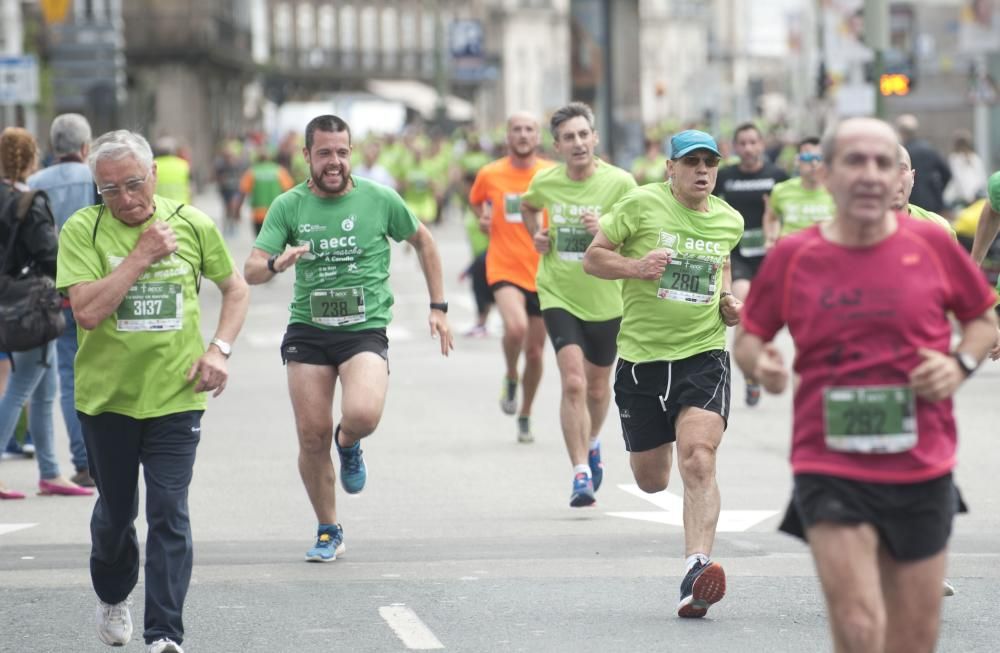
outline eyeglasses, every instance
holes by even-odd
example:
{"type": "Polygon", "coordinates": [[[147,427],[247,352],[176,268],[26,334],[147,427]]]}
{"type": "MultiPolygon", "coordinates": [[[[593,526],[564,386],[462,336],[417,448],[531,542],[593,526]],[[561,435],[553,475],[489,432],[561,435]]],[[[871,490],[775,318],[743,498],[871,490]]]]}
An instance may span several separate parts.
{"type": "Polygon", "coordinates": [[[797,155],[798,160],[804,163],[815,162],[819,162],[823,160],[822,155],[815,153],[805,153],[797,155]]]}
{"type": "Polygon", "coordinates": [[[702,162],[709,168],[719,167],[721,159],[717,156],[703,156],[687,155],[680,158],[680,160],[685,166],[693,168],[697,167],[702,162]]]}
{"type": "Polygon", "coordinates": [[[110,185],[98,188],[98,192],[104,199],[116,199],[122,195],[122,193],[126,193],[131,196],[141,190],[150,177],[151,171],[149,171],[146,176],[140,179],[136,178],[128,180],[124,183],[124,187],[115,185],[110,185]]]}

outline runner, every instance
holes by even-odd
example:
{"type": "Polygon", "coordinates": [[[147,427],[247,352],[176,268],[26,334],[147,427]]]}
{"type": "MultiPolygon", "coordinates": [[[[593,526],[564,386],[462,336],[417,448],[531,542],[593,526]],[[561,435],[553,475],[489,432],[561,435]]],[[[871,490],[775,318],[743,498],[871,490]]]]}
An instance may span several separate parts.
{"type": "Polygon", "coordinates": [[[486,277],[504,324],[503,348],[506,370],[501,386],[500,408],[506,415],[517,414],[517,436],[520,443],[531,443],[534,438],[530,424],[531,408],[542,374],[545,331],[535,281],[539,258],[521,215],[521,197],[538,171],[551,167],[553,163],[537,157],[540,135],[538,121],[530,114],[514,113],[507,120],[507,141],[508,155],[480,168],[468,196],[473,209],[480,217],[480,225],[490,232],[490,241],[486,256],[486,277]],[[524,355],[521,407],[517,408],[516,393],[519,384],[518,361],[523,351],[524,355]]]}
{"type": "Polygon", "coordinates": [[[951,475],[956,459],[956,431],[950,398],[986,355],[996,338],[995,296],[969,258],[943,231],[889,210],[901,176],[897,138],[889,124],[868,117],[844,121],[824,139],[825,182],[838,207],[834,220],[781,240],[767,257],[742,313],[743,330],[734,348],[739,366],[759,379],[769,392],[782,392],[790,377],[781,353],[771,340],[786,323],[796,344],[795,370],[802,377],[796,393],[791,459],[795,479],[792,504],[780,529],[808,540],[823,588],[835,647],[839,651],[933,651],[938,633],[947,547],[953,516],[962,504],[951,475]],[[949,310],[962,325],[962,338],[952,351],[949,310]]]}
{"type": "MultiPolygon", "coordinates": [[[[1000,231],[1000,207],[1000,184],[1000,172],[994,172],[988,179],[988,197],[983,207],[977,226],[971,251],[972,257],[976,264],[982,266],[989,250],[1000,231]]],[[[990,353],[990,358],[995,361],[1000,359],[1000,332],[998,332],[998,341],[990,353]]],[[[996,291],[1000,295],[1000,278],[998,278],[996,291]]],[[[1000,304],[997,309],[1000,315],[1000,304]]]]}
{"type": "Polygon", "coordinates": [[[239,192],[233,200],[235,214],[238,218],[244,199],[249,197],[255,235],[259,234],[270,205],[281,194],[289,190],[295,185],[289,172],[278,164],[265,146],[261,146],[256,154],[256,160],[243,174],[239,181],[239,192]]]}
{"type": "Polygon", "coordinates": [[[721,158],[716,142],[707,133],[687,129],[671,138],[672,160],[667,164],[668,183],[646,185],[625,195],[600,221],[600,229],[583,260],[586,271],[603,279],[623,279],[624,312],[618,342],[620,356],[615,373],[615,397],[635,481],[644,492],[655,493],[667,489],[673,454],[673,443],[677,441],[678,465],[683,482],[686,568],[680,591],[679,617],[704,617],[710,605],[724,598],[726,582],[723,567],[710,559],[720,508],[715,459],[728,419],[730,404],[730,360],[726,350],[726,327],[738,324],[741,303],[732,295],[728,257],[743,236],[743,217],[724,201],[711,195],[721,158]]]}
{"type": "MultiPolygon", "coordinates": [[[[780,168],[767,162],[764,153],[764,140],[758,128],[750,122],[737,127],[733,138],[734,149],[740,160],[738,165],[726,167],[719,171],[714,194],[724,199],[743,216],[745,227],[744,234],[739,247],[731,254],[731,264],[734,295],[741,301],[745,300],[751,286],[751,282],[760,266],[766,251],[763,219],[765,208],[765,198],[777,183],[787,180],[789,176],[780,168]]],[[[760,399],[760,387],[753,378],[746,378],[746,388],[745,401],[748,406],[756,406],[760,399]]]]}
{"type": "Polygon", "coordinates": [[[388,380],[388,342],[386,331],[394,298],[388,283],[390,239],[409,242],[416,250],[430,295],[429,325],[432,337],[440,338],[441,353],[447,356],[453,345],[446,315],[440,259],[431,233],[417,220],[393,189],[350,174],[351,137],[349,125],[337,116],[323,115],[315,118],[306,126],[304,153],[312,178],[274,200],[245,267],[247,282],[258,285],[295,266],[296,274],[290,320],[280,351],[284,361],[299,443],[298,468],[319,524],[315,546],[306,552],[306,561],[328,562],[344,551],[342,527],[337,520],[332,444],[336,445],[341,464],[340,479],[345,492],[355,494],[363,490],[368,475],[359,442],[376,429],[383,411],[388,380]],[[343,391],[341,420],[334,429],[332,406],[338,377],[343,391]]]}
{"type": "Polygon", "coordinates": [[[921,220],[931,222],[946,230],[953,239],[957,241],[957,234],[949,221],[936,213],[924,209],[909,202],[914,185],[917,170],[911,168],[910,155],[906,148],[900,145],[900,167],[901,173],[900,184],[891,206],[895,211],[904,211],[912,217],[921,220]]]}
{"type": "Polygon", "coordinates": [[[832,198],[822,185],[819,175],[822,162],[819,137],[808,137],[798,144],[797,164],[799,176],[776,184],[767,202],[763,221],[767,248],[770,249],[779,238],[802,230],[816,223],[832,219],[834,208],[832,198]]]}
{"type": "Polygon", "coordinates": [[[140,465],[143,473],[146,522],[144,638],[150,653],[180,653],[184,632],[182,613],[193,567],[193,550],[188,501],[196,450],[201,437],[201,418],[207,404],[206,392],[222,393],[228,380],[227,359],[247,312],[249,292],[212,218],[197,209],[154,194],[157,170],[149,143],[139,134],[122,130],[106,133],[93,142],[87,162],[105,204],[81,209],[71,216],[60,232],[56,287],[67,292],[79,327],[79,347],[75,360],[75,400],[89,456],[90,469],[99,493],[91,521],[90,573],[97,597],[97,634],[103,643],[113,646],[126,645],[131,639],[132,623],[127,600],[139,577],[140,551],[134,523],[138,506],[140,465]],[[203,275],[219,287],[223,298],[214,338],[206,349],[202,338],[198,292],[203,275]]]}
{"type": "Polygon", "coordinates": [[[549,122],[556,150],[565,162],[536,174],[521,202],[521,215],[541,257],[537,278],[537,288],[545,326],[556,351],[562,386],[560,406],[561,427],[574,474],[570,504],[573,508],[592,505],[603,478],[599,437],[610,399],[609,375],[616,355],[616,339],[622,315],[621,283],[602,280],[586,274],[582,266],[583,255],[598,230],[598,220],[627,192],[637,186],[631,174],[594,156],[598,140],[591,108],[576,101],[556,111],[549,122]],[[548,227],[542,223],[542,210],[548,211],[548,227]]]}

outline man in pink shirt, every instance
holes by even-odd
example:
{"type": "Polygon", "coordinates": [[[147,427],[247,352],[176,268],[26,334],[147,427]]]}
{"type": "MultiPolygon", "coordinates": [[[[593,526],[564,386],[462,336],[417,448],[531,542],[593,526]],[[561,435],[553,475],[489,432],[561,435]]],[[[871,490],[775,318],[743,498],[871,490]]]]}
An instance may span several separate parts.
{"type": "Polygon", "coordinates": [[[792,368],[801,378],[795,397],[791,459],[795,482],[792,503],[780,529],[808,540],[824,590],[836,651],[931,651],[937,639],[947,543],[954,514],[962,504],[951,475],[956,459],[956,430],[950,397],[986,356],[996,338],[993,293],[967,254],[941,228],[889,209],[900,180],[898,141],[890,125],[876,119],[860,118],[843,121],[824,138],[825,183],[836,204],[835,219],[782,239],[766,258],[741,314],[744,331],[737,339],[735,353],[740,369],[760,380],[767,392],[782,392],[790,375],[772,338],[786,324],[798,351],[792,368]],[[949,310],[962,325],[963,337],[952,352],[949,310]]]}

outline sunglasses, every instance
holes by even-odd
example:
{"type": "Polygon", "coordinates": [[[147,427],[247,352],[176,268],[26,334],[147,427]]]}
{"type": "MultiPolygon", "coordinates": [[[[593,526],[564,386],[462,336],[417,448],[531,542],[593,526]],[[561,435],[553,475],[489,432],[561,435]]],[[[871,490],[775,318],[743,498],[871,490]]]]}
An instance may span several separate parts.
{"type": "Polygon", "coordinates": [[[711,155],[705,156],[686,155],[680,158],[680,160],[685,166],[693,168],[697,167],[702,162],[709,168],[714,168],[719,166],[721,161],[720,157],[711,155]]]}
{"type": "Polygon", "coordinates": [[[798,160],[805,163],[812,162],[818,162],[822,161],[822,155],[813,153],[798,154],[798,160]]]}

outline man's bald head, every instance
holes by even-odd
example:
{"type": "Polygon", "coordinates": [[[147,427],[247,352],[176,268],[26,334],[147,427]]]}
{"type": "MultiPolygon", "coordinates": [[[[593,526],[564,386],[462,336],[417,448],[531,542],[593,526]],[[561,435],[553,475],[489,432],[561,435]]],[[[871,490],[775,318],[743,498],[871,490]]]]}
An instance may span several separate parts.
{"type": "Polygon", "coordinates": [[[916,171],[911,168],[911,158],[909,153],[903,145],[898,146],[900,160],[899,165],[901,176],[899,186],[892,203],[892,208],[896,210],[906,210],[914,184],[916,171]]]}
{"type": "Polygon", "coordinates": [[[533,115],[527,112],[515,112],[508,117],[506,137],[509,155],[513,159],[528,160],[534,157],[540,141],[540,123],[533,115]]]}
{"type": "MultiPolygon", "coordinates": [[[[823,159],[827,166],[833,165],[838,146],[843,140],[859,135],[879,139],[897,146],[899,145],[899,140],[894,129],[886,122],[875,118],[860,117],[846,119],[835,124],[825,132],[821,145],[823,159]]],[[[897,164],[899,155],[897,151],[897,164]]]]}
{"type": "Polygon", "coordinates": [[[899,199],[901,174],[899,141],[893,128],[883,121],[871,118],[851,118],[831,127],[823,138],[824,182],[837,207],[836,222],[855,225],[875,225],[884,220],[891,205],[899,199]]]}
{"type": "Polygon", "coordinates": [[[534,124],[537,129],[540,129],[540,123],[534,115],[526,111],[518,111],[511,114],[508,118],[506,122],[507,129],[508,131],[516,124],[527,122],[534,124]]]}

